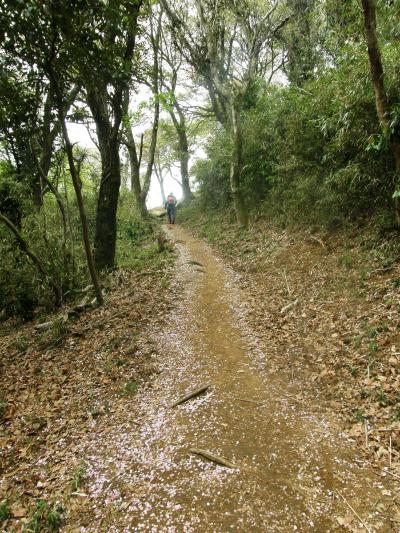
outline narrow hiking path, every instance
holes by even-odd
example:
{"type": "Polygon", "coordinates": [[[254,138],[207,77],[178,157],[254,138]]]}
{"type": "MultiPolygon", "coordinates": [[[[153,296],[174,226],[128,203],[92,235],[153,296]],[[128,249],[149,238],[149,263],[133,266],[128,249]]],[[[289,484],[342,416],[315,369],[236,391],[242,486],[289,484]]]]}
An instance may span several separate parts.
{"type": "Polygon", "coordinates": [[[184,287],[182,299],[171,313],[163,331],[152,331],[153,340],[158,346],[159,374],[128,406],[125,422],[112,425],[100,433],[94,430],[91,439],[81,443],[78,452],[89,466],[86,491],[90,499],[91,512],[85,516],[80,510],[64,531],[244,532],[333,531],[394,531],[380,504],[391,495],[372,471],[359,466],[350,443],[337,430],[329,414],[321,412],[317,402],[306,405],[296,401],[289,384],[269,370],[268,346],[264,346],[247,325],[244,304],[233,273],[210,251],[209,247],[178,226],[167,230],[179,250],[174,283],[184,287]],[[236,470],[220,466],[190,452],[194,448],[204,449],[223,457],[236,465],[236,470]],[[175,408],[169,408],[170,403],[190,390],[207,383],[212,385],[206,393],[175,408]],[[360,515],[364,525],[355,516],[348,504],[360,515]]]}

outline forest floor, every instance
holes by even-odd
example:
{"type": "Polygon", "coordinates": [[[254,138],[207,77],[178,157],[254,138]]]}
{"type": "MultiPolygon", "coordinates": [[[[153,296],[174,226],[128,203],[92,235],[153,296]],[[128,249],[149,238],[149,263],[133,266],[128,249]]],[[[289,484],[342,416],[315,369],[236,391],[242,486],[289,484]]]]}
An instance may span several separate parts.
{"type": "Polygon", "coordinates": [[[244,234],[224,232],[214,242],[226,259],[179,226],[167,230],[178,251],[174,268],[168,260],[162,270],[138,274],[124,271],[117,274],[106,306],[77,318],[52,347],[32,323],[1,337],[4,396],[4,421],[0,438],[5,473],[0,484],[0,500],[8,499],[2,510],[10,515],[2,524],[4,531],[46,531],[59,521],[64,532],[166,531],[170,532],[281,531],[359,531],[393,532],[400,531],[397,398],[399,379],[398,352],[398,296],[394,270],[365,273],[362,287],[355,275],[356,253],[346,252],[321,238],[295,239],[291,233],[259,230],[244,234]],[[173,408],[171,402],[201,385],[210,385],[205,393],[173,408]],[[193,451],[205,450],[231,463],[232,468],[220,465],[193,451]]]}

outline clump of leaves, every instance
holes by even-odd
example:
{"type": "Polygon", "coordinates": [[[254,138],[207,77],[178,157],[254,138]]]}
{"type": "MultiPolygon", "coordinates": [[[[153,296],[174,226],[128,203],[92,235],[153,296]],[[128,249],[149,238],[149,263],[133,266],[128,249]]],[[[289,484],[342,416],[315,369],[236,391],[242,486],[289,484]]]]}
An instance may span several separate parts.
{"type": "Polygon", "coordinates": [[[389,402],[389,400],[387,395],[381,386],[377,391],[376,395],[380,406],[383,407],[387,406],[389,402]]]}
{"type": "Polygon", "coordinates": [[[349,363],[347,366],[350,373],[353,377],[356,377],[358,374],[358,367],[354,365],[349,363]]]}
{"type": "Polygon", "coordinates": [[[120,392],[121,396],[132,396],[137,393],[138,387],[138,383],[135,381],[128,381],[121,390],[120,392]]]}
{"type": "Polygon", "coordinates": [[[353,417],[356,422],[363,422],[365,417],[364,414],[363,410],[359,408],[358,408],[353,411],[353,417]]]}
{"type": "Polygon", "coordinates": [[[352,256],[348,255],[343,255],[339,257],[338,262],[339,266],[343,267],[347,269],[351,269],[352,268],[354,264],[354,260],[352,256]]]}
{"type": "Polygon", "coordinates": [[[393,415],[393,420],[396,421],[400,421],[400,405],[397,405],[394,410],[393,415]]]}
{"type": "Polygon", "coordinates": [[[70,486],[71,490],[71,492],[75,492],[79,490],[78,489],[82,487],[84,483],[84,479],[87,471],[87,467],[84,463],[79,465],[73,473],[70,486]]]}
{"type": "Polygon", "coordinates": [[[20,335],[11,343],[12,348],[16,349],[20,354],[25,353],[29,345],[27,337],[24,335],[20,335]]]}
{"type": "Polygon", "coordinates": [[[367,337],[371,339],[375,339],[377,336],[378,332],[378,328],[374,326],[368,326],[366,330],[367,337]]]}
{"type": "Polygon", "coordinates": [[[0,422],[2,421],[5,414],[6,409],[7,407],[7,403],[5,399],[0,395],[0,422]]]}
{"type": "Polygon", "coordinates": [[[367,389],[363,389],[360,391],[360,395],[361,399],[365,399],[369,397],[371,394],[371,392],[367,389]]]}
{"type": "Polygon", "coordinates": [[[9,509],[8,501],[6,500],[4,500],[0,502],[0,521],[4,521],[10,518],[11,516],[10,507],[9,509]]]}
{"type": "Polygon", "coordinates": [[[123,342],[123,338],[120,336],[114,336],[110,341],[109,345],[111,349],[115,349],[119,348],[122,344],[123,342]]]}
{"type": "Polygon", "coordinates": [[[376,353],[378,350],[378,346],[376,342],[374,341],[373,341],[368,344],[368,349],[370,354],[376,353]]]}
{"type": "Polygon", "coordinates": [[[67,324],[64,319],[59,319],[54,322],[48,329],[44,331],[39,335],[38,342],[39,348],[43,349],[48,348],[53,348],[60,345],[64,337],[68,330],[67,324]]]}
{"type": "Polygon", "coordinates": [[[59,531],[63,522],[63,509],[58,503],[50,504],[42,499],[36,502],[36,507],[31,511],[29,520],[25,526],[25,531],[29,532],[38,533],[44,531],[59,531]]]}

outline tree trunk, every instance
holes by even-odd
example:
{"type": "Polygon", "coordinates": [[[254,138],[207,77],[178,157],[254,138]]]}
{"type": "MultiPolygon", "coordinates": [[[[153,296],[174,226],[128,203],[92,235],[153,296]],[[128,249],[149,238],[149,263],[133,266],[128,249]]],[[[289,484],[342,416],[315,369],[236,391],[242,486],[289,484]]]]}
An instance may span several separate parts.
{"type": "Polygon", "coordinates": [[[189,153],[188,142],[187,138],[186,131],[182,131],[184,132],[179,133],[179,143],[181,178],[182,188],[184,200],[185,202],[189,202],[192,197],[192,193],[190,188],[189,175],[189,153]]]}
{"type": "Polygon", "coordinates": [[[162,198],[162,205],[165,206],[166,202],[166,196],[164,186],[163,168],[162,167],[159,160],[159,154],[158,152],[155,158],[154,168],[157,180],[159,184],[162,198]]]}
{"type": "Polygon", "coordinates": [[[143,147],[143,133],[141,137],[139,157],[137,156],[136,145],[130,124],[125,127],[125,133],[127,138],[125,144],[127,148],[129,156],[130,166],[131,188],[133,194],[136,207],[141,217],[144,219],[148,219],[148,213],[146,203],[146,196],[143,195],[142,188],[140,181],[140,170],[143,147]]]}
{"type": "Polygon", "coordinates": [[[159,177],[158,180],[160,188],[160,190],[162,198],[162,205],[165,206],[167,199],[166,201],[166,196],[164,186],[164,181],[162,177],[159,177]]]}
{"type": "Polygon", "coordinates": [[[243,143],[241,125],[240,113],[234,101],[231,105],[232,121],[232,132],[233,142],[230,169],[230,186],[233,199],[237,222],[243,227],[247,227],[248,223],[248,214],[241,187],[242,154],[243,150],[243,143]]]}
{"type": "Polygon", "coordinates": [[[174,107],[176,110],[178,117],[175,114],[173,110],[169,112],[178,136],[180,168],[181,172],[181,183],[184,200],[185,202],[189,202],[193,196],[190,188],[189,175],[189,145],[186,128],[186,121],[182,109],[175,98],[174,107]]]}
{"type": "Polygon", "coordinates": [[[103,304],[103,298],[101,288],[99,283],[91,249],[89,235],[87,220],[83,200],[81,188],[81,181],[76,169],[73,154],[73,149],[69,138],[64,116],[62,113],[62,108],[60,103],[59,106],[59,116],[66,148],[69,167],[76,196],[80,217],[85,251],[90,275],[96,296],[97,301],[99,305],[103,304]]]}
{"type": "Polygon", "coordinates": [[[102,172],[99,190],[97,208],[95,236],[95,262],[97,270],[109,269],[113,268],[115,263],[116,240],[117,236],[117,219],[116,221],[120,184],[121,180],[120,173],[119,141],[117,136],[111,132],[109,127],[97,124],[97,132],[102,163],[102,172]]]}
{"type": "Polygon", "coordinates": [[[376,7],[375,0],[361,0],[363,9],[366,41],[367,45],[372,83],[375,95],[375,100],[377,113],[383,134],[389,137],[391,150],[394,158],[396,175],[395,184],[395,213],[397,225],[400,226],[400,210],[398,193],[400,188],[400,140],[399,136],[391,131],[388,115],[390,111],[384,81],[384,74],[381,56],[376,31],[376,7]]]}

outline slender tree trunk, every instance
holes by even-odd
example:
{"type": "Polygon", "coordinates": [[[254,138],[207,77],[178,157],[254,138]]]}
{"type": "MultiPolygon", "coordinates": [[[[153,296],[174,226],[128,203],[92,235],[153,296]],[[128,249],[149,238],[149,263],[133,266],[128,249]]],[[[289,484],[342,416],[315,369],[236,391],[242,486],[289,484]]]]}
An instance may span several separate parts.
{"type": "MultiPolygon", "coordinates": [[[[60,194],[57,189],[43,173],[43,178],[45,182],[55,197],[61,214],[63,225],[63,237],[61,245],[62,251],[64,268],[67,269],[67,256],[66,252],[67,234],[67,228],[68,218],[66,210],[60,194]]],[[[42,170],[39,171],[42,172],[42,170]]]]}
{"type": "MultiPolygon", "coordinates": [[[[52,114],[54,103],[54,87],[51,82],[47,89],[47,97],[44,105],[43,120],[43,125],[41,129],[41,141],[39,161],[40,167],[40,171],[34,176],[34,180],[32,186],[33,201],[36,208],[40,210],[43,204],[43,197],[45,181],[48,186],[47,179],[51,165],[54,143],[61,130],[61,126],[58,120],[54,121],[52,114]]],[[[65,111],[66,114],[75,100],[81,88],[81,84],[76,84],[67,96],[65,111]]]]}
{"type": "Polygon", "coordinates": [[[232,121],[232,132],[233,142],[230,167],[230,185],[233,198],[237,222],[243,227],[247,227],[248,223],[248,214],[241,187],[242,154],[243,150],[243,141],[242,136],[240,112],[237,107],[234,101],[231,105],[232,121]]]}
{"type": "Polygon", "coordinates": [[[179,134],[180,168],[181,172],[181,179],[183,195],[185,201],[188,202],[192,199],[192,193],[190,188],[189,175],[189,151],[188,142],[187,138],[186,131],[179,134]]]}
{"type": "Polygon", "coordinates": [[[69,167],[75,192],[80,216],[84,246],[89,271],[96,296],[97,301],[99,305],[103,304],[103,297],[95,266],[90,244],[88,225],[84,205],[81,188],[82,186],[81,181],[76,169],[73,154],[73,149],[69,138],[62,107],[60,94],[58,94],[59,103],[58,104],[58,112],[66,148],[69,167]]]}
{"type": "Polygon", "coordinates": [[[162,198],[162,205],[165,206],[166,202],[166,196],[164,186],[164,181],[163,172],[161,166],[156,161],[155,164],[155,169],[156,177],[160,187],[160,190],[162,198]]]}
{"type": "Polygon", "coordinates": [[[22,235],[13,223],[4,215],[0,213],[0,221],[4,223],[12,232],[16,238],[18,245],[23,252],[29,257],[43,278],[48,280],[51,287],[54,293],[56,301],[56,305],[61,305],[62,299],[62,293],[61,289],[47,273],[45,268],[40,258],[34,254],[25,240],[22,235]]]}
{"type": "MultiPolygon", "coordinates": [[[[388,136],[390,141],[390,147],[394,158],[396,174],[395,193],[400,191],[400,138],[398,134],[390,131],[389,114],[390,108],[387,97],[384,81],[384,74],[382,61],[376,31],[376,5],[375,0],[361,0],[364,16],[364,22],[366,41],[367,45],[372,83],[375,95],[375,100],[377,113],[383,134],[388,136]]],[[[400,209],[398,196],[395,194],[395,212],[397,225],[400,226],[400,209]]]]}
{"type": "Polygon", "coordinates": [[[162,199],[163,206],[165,206],[167,200],[166,197],[164,186],[164,182],[162,178],[158,180],[159,182],[162,199]]]}
{"type": "Polygon", "coordinates": [[[143,147],[143,134],[141,138],[139,158],[136,149],[136,145],[130,125],[126,125],[125,132],[127,139],[125,143],[128,150],[130,166],[131,187],[136,207],[141,217],[144,219],[148,219],[148,213],[146,205],[146,198],[143,194],[140,179],[140,170],[143,147]]]}

